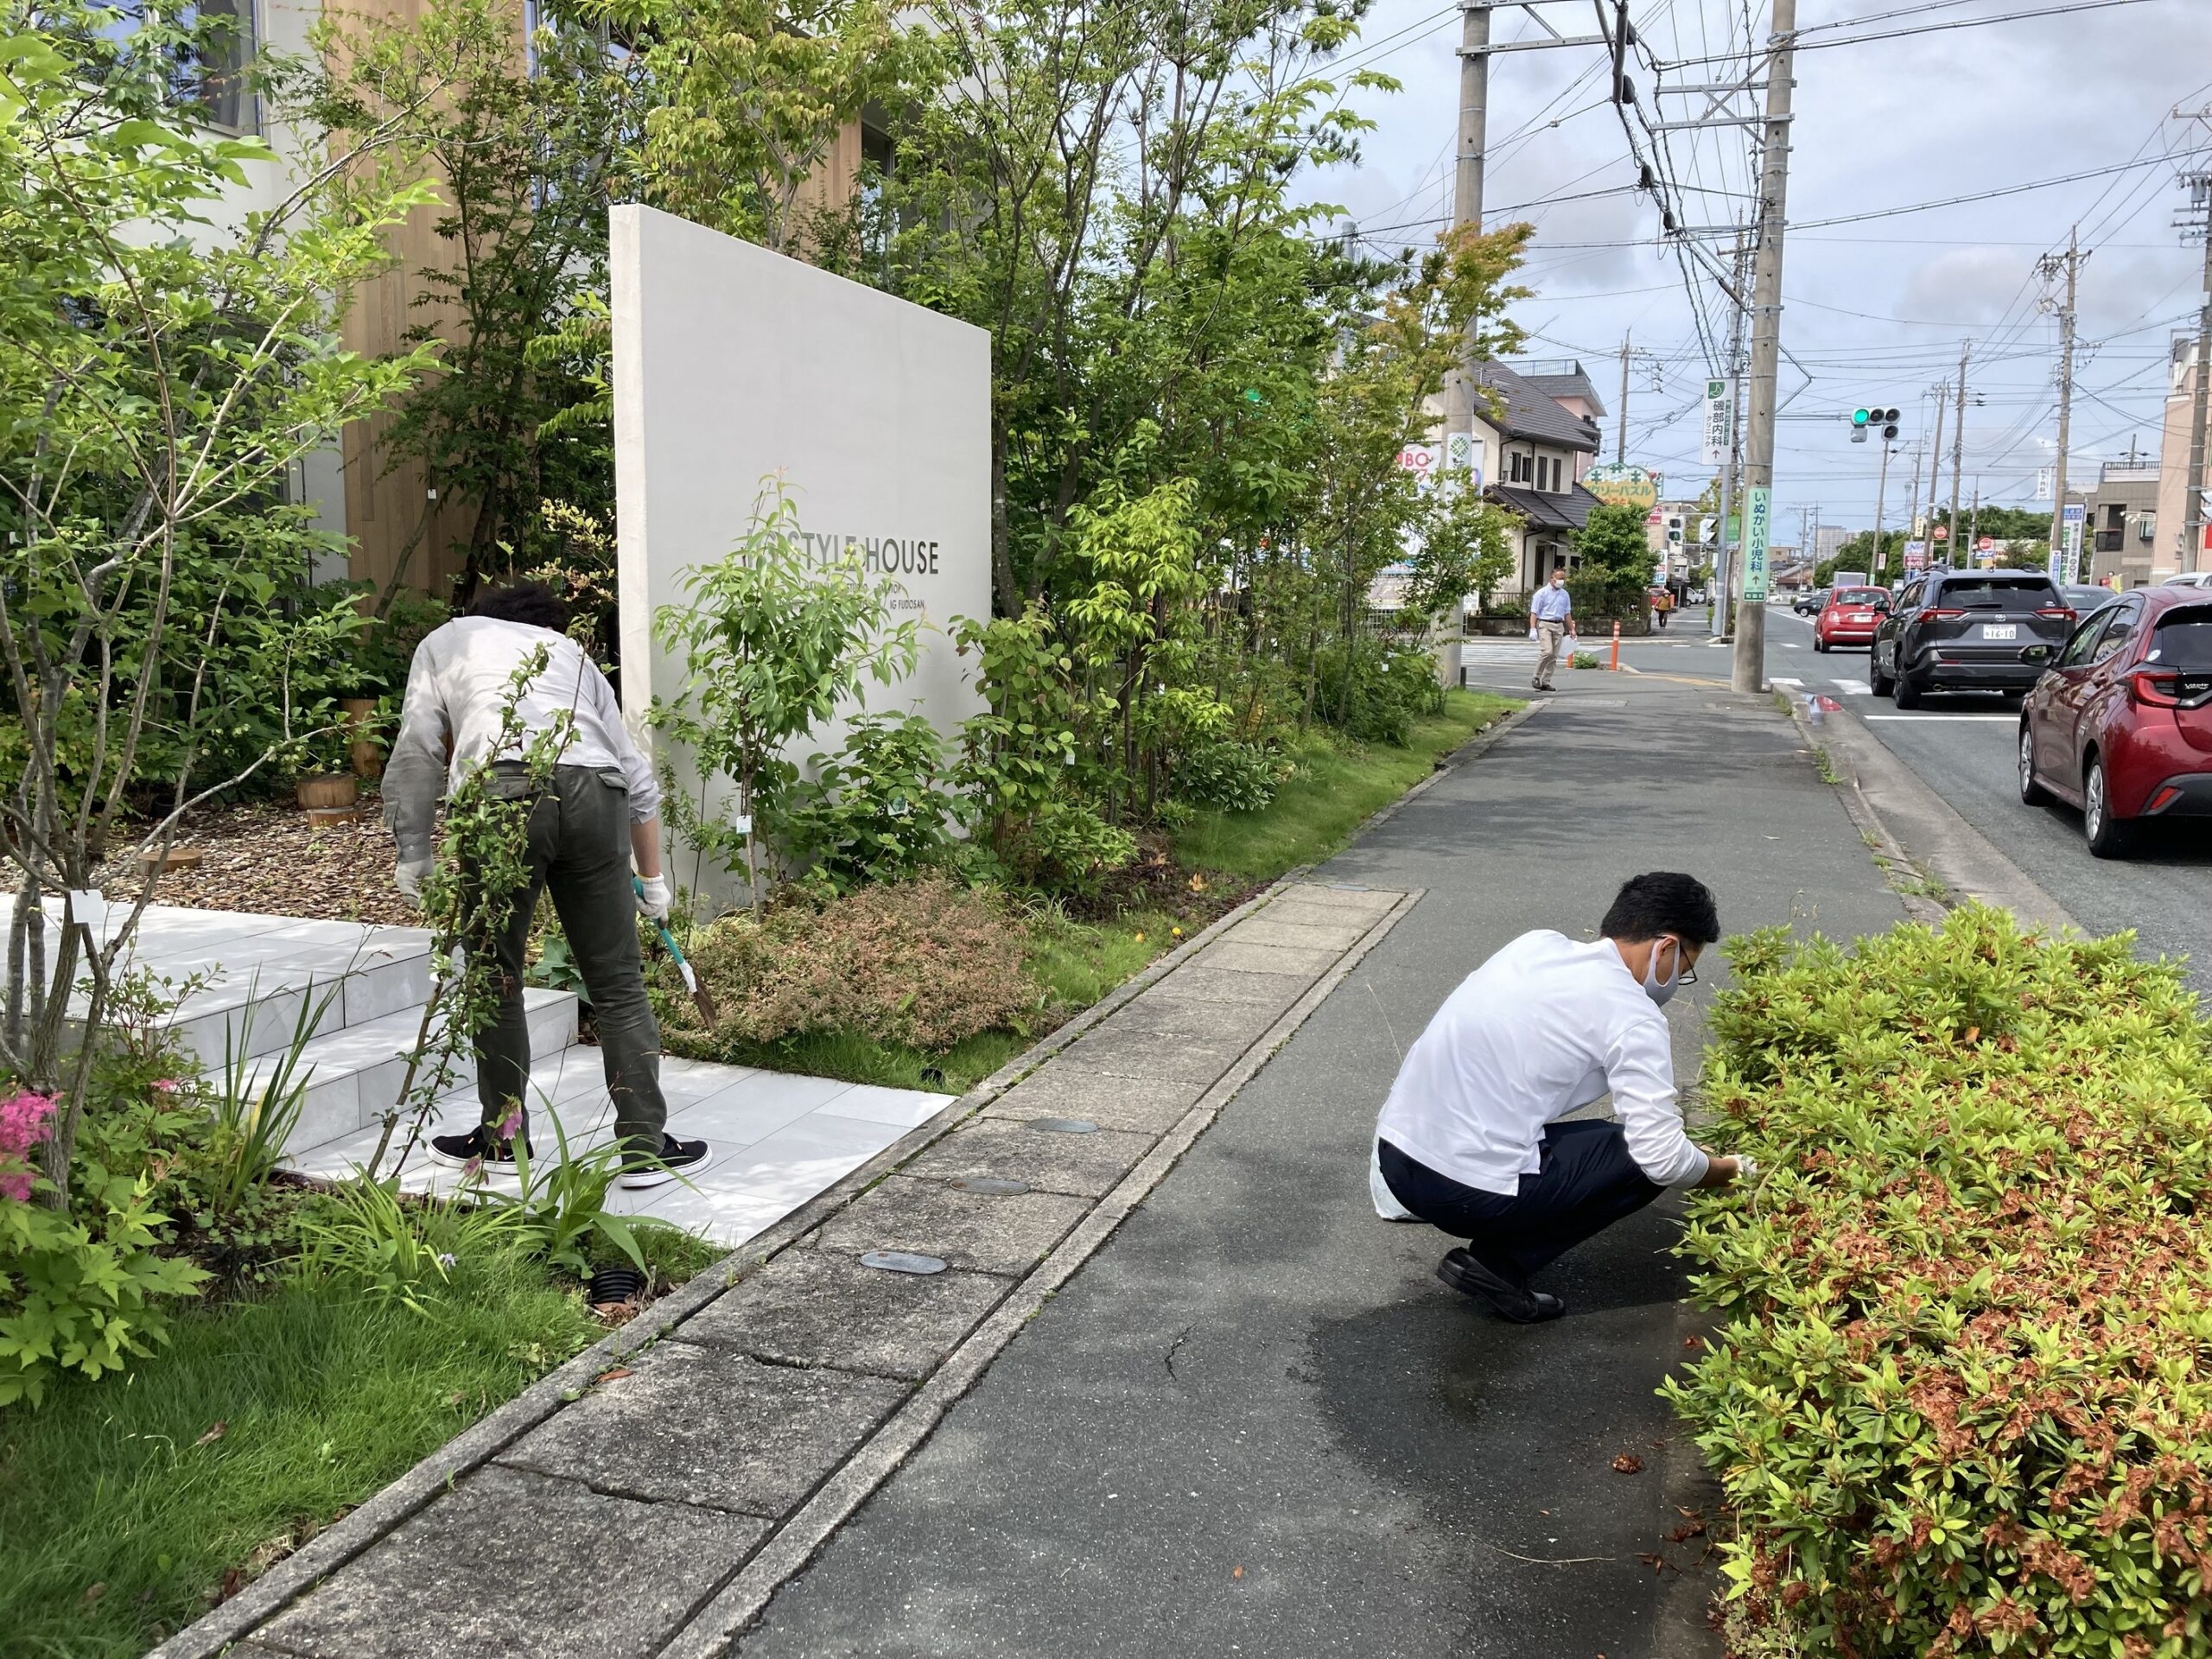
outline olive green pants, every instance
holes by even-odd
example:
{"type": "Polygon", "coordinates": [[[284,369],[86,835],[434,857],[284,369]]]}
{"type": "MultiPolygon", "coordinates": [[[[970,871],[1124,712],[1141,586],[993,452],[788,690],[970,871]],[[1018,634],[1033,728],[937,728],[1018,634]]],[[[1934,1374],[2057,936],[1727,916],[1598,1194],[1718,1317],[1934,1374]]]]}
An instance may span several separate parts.
{"type": "MultiPolygon", "coordinates": [[[[528,822],[526,890],[518,894],[508,924],[492,945],[503,998],[496,1020],[474,1035],[483,1122],[497,1124],[518,1104],[526,1109],[531,1058],[524,997],[524,969],[532,917],[540,893],[549,892],[594,1014],[606,1079],[613,1103],[617,1134],[626,1144],[659,1154],[667,1111],[658,1081],[659,1033],[644,986],[632,875],[627,787],[620,772],[565,766],[556,767],[551,789],[536,798],[528,822]]],[[[522,799],[532,792],[524,767],[504,764],[498,767],[502,792],[522,799]]]]}

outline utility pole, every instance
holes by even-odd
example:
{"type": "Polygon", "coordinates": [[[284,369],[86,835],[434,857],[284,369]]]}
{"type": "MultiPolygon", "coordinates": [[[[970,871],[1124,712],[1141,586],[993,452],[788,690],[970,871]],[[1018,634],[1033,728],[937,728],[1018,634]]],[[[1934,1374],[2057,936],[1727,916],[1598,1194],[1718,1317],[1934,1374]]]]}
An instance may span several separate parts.
{"type": "Polygon", "coordinates": [[[1756,561],[1756,591],[1743,606],[1732,664],[1732,686],[1741,693],[1764,690],[1765,543],[1773,481],[1789,150],[1791,127],[1796,0],[1772,0],[1768,79],[1757,234],[1758,248],[1751,296],[1753,317],[1750,383],[1750,426],[1746,444],[1746,569],[1756,561]]]}
{"type": "Polygon", "coordinates": [[[1875,512],[1872,552],[1870,560],[1870,580],[1879,585],[1887,567],[1883,541],[1883,529],[1888,466],[1892,445],[1884,439],[1878,481],[1878,493],[1875,512]]]}
{"type": "MultiPolygon", "coordinates": [[[[1487,91],[1491,38],[1491,0],[1461,0],[1460,91],[1457,141],[1453,212],[1456,227],[1479,232],[1483,217],[1487,117],[1487,91]]],[[[1473,429],[1476,397],[1471,337],[1468,342],[1467,359],[1448,379],[1446,389],[1446,433],[1469,434],[1473,429]]]]}
{"type": "Polygon", "coordinates": [[[2205,295],[2195,348],[2195,380],[2188,470],[2183,484],[2185,518],[2181,570],[2191,573],[2203,569],[2208,412],[2208,391],[2212,391],[2212,175],[2196,174],[2186,179],[2191,191],[2191,217],[2185,226],[2190,233],[2202,237],[2205,245],[2204,277],[2205,295]]]}
{"type": "Polygon", "coordinates": [[[1959,536],[1959,516],[1964,415],[1967,403],[1967,377],[1971,350],[1971,339],[1963,342],[1957,388],[1957,407],[1954,423],[1950,506],[1948,526],[1948,542],[1955,556],[1959,536]]]}
{"type": "MultiPolygon", "coordinates": [[[[1917,440],[1911,447],[1913,464],[1905,533],[1909,540],[1916,535],[1919,518],[1921,465],[1924,444],[1917,440]]],[[[1929,481],[1931,512],[1935,483],[1934,468],[1930,467],[1929,481]]]]}
{"type": "Polygon", "coordinates": [[[1618,414],[1616,464],[1624,466],[1632,350],[1630,335],[1625,334],[1620,353],[1621,365],[1619,402],[1618,414]]]}
{"type": "MultiPolygon", "coordinates": [[[[1723,638],[1730,638],[1729,611],[1740,586],[1736,577],[1729,526],[1732,515],[1736,510],[1738,461],[1742,451],[1741,434],[1742,354],[1745,315],[1742,307],[1736,307],[1732,319],[1725,372],[1731,384],[1730,445],[1722,475],[1714,563],[1716,601],[1712,611],[1711,632],[1723,638]]],[[[1738,294],[1744,289],[1743,270],[1747,247],[1739,240],[1734,257],[1735,285],[1738,294]]]]}
{"type": "Polygon", "coordinates": [[[1940,383],[1931,390],[1935,407],[1935,429],[1932,442],[1928,496],[1929,516],[1933,517],[1934,505],[1941,479],[1944,417],[1950,389],[1948,383],[1940,383]]]}
{"type": "MultiPolygon", "coordinates": [[[[2056,569],[2065,544],[2063,527],[2066,501],[2079,268],[2082,257],[2078,249],[2078,226],[2070,229],[2068,250],[2064,255],[2047,254],[2038,263],[2038,273],[2050,281],[2063,270],[2066,285],[2064,303],[2059,311],[2062,337],[2059,418],[2049,558],[2050,569],[2056,569]]],[[[2073,572],[2067,570],[2063,579],[2073,581],[2073,572]]]]}

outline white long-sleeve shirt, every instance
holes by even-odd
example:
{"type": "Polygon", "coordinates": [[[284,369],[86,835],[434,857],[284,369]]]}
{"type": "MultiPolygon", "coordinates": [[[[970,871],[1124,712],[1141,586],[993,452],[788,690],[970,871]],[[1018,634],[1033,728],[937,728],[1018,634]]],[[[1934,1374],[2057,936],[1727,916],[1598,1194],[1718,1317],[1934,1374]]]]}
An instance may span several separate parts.
{"type": "Polygon", "coordinates": [[[430,858],[435,805],[478,759],[523,760],[531,738],[551,728],[563,711],[574,715],[574,737],[559,756],[559,764],[621,771],[627,782],[629,817],[639,823],[658,817],[660,805],[658,782],[626,730],[618,701],[605,676],[575,642],[551,630],[492,618],[465,617],[448,621],[423,639],[411,661],[399,726],[381,786],[401,861],[430,858]],[[540,645],[548,651],[548,664],[516,701],[522,729],[521,744],[492,756],[514,673],[540,645]]]}
{"type": "Polygon", "coordinates": [[[1500,950],[1452,991],[1406,1057],[1378,1120],[1377,1134],[1418,1162],[1465,1185],[1506,1196],[1516,1194],[1520,1177],[1540,1168],[1539,1145],[1546,1125],[1609,1090],[1634,1161],[1655,1184],[1691,1185],[1705,1175],[1710,1160],[1687,1135],[1674,1078],[1667,1021],[1607,939],[1582,944],[1553,931],[1522,934],[1500,950]]]}

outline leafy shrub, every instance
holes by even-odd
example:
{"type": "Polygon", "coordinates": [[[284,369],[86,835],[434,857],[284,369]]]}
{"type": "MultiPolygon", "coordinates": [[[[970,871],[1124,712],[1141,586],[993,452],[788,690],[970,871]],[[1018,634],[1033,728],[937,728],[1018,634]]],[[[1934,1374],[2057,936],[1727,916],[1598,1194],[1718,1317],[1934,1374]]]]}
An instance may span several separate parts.
{"type": "Polygon", "coordinates": [[[784,823],[795,866],[807,876],[842,893],[868,883],[903,880],[943,861],[950,848],[957,802],[942,786],[945,747],[927,719],[911,715],[866,716],[853,722],[837,758],[816,755],[817,779],[793,784],[784,823]]]}
{"type": "Polygon", "coordinates": [[[1014,880],[1029,891],[1081,899],[1096,899],[1112,875],[1135,861],[1139,847],[1131,832],[1109,823],[1090,804],[1058,796],[1046,802],[1006,838],[1004,857],[1014,880]]]}
{"type": "Polygon", "coordinates": [[[2082,1659],[2204,1653],[2212,1579],[2212,1250],[2198,1217],[2212,1184],[2212,1072],[2204,1027],[2176,969],[2133,960],[2128,939],[2048,941],[1988,909],[1967,907],[1935,931],[1913,925],[1860,942],[1857,953],[1766,932],[1735,948],[1738,986],[1720,1001],[1705,1089],[1730,1141],[1770,1170],[1756,1192],[1700,1194],[1682,1249],[1701,1265],[1697,1294],[1729,1319],[1706,1357],[1669,1389],[1721,1478],[1738,1523],[1721,1562],[1739,1620],[1816,1652],[1862,1656],[2023,1652],[2082,1659]]]}
{"type": "Polygon", "coordinates": [[[199,1267],[156,1254],[156,1230],[166,1217],[150,1207],[147,1179],[108,1179],[79,1198],[79,1219],[37,1201],[45,1181],[33,1171],[31,1154],[49,1135],[54,1102],[46,1096],[22,1092],[0,1103],[0,1407],[24,1399],[36,1405],[57,1371],[76,1370],[93,1377],[122,1370],[129,1357],[144,1357],[168,1332],[159,1299],[191,1294],[209,1275],[199,1267]]]}
{"type": "Polygon", "coordinates": [[[1181,756],[1173,776],[1176,796],[1192,805],[1232,811],[1258,811],[1272,802],[1279,781],[1280,762],[1270,750],[1260,744],[1228,741],[1193,746],[1181,756]]]}
{"type": "MultiPolygon", "coordinates": [[[[771,1042],[806,1033],[854,1030],[879,1040],[938,1050],[1014,1020],[1036,1005],[1039,995],[1022,967],[1026,938],[997,896],[932,876],[905,883],[872,887],[820,905],[798,896],[758,916],[726,915],[699,935],[690,952],[692,963],[714,991],[722,1017],[715,1034],[728,1041],[771,1042]]],[[[687,998],[663,999],[671,1025],[696,1027],[687,998]]]]}
{"type": "Polygon", "coordinates": [[[1445,690],[1438,681],[1434,656],[1424,650],[1363,640],[1353,653],[1348,676],[1342,648],[1331,646],[1318,654],[1315,712],[1354,741],[1403,747],[1410,744],[1412,726],[1415,719],[1442,712],[1445,690]]]}

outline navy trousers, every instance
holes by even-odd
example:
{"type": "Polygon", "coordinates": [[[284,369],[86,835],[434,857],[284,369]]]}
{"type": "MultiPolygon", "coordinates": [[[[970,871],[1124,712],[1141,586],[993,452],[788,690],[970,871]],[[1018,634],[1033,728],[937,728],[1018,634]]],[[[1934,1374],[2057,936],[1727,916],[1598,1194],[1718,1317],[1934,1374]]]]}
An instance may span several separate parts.
{"type": "Polygon", "coordinates": [[[1377,1149],[1380,1168],[1391,1191],[1409,1211],[1447,1234],[1468,1239],[1469,1253],[1516,1285],[1583,1240],[1650,1204],[1664,1189],[1646,1177],[1629,1153],[1622,1129],[1613,1122],[1596,1119],[1550,1123],[1540,1145],[1541,1169],[1520,1177],[1518,1193],[1509,1197],[1471,1187],[1432,1170],[1383,1140],[1377,1149]]]}

